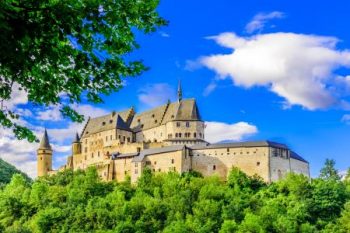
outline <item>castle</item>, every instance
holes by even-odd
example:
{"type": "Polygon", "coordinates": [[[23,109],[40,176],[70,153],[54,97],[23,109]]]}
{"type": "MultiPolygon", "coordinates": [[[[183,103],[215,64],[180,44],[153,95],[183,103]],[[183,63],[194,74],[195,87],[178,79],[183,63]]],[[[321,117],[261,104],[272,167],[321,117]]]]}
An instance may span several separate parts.
{"type": "MultiPolygon", "coordinates": [[[[195,99],[183,99],[180,83],[178,89],[178,100],[155,108],[148,111],[137,114],[133,108],[88,120],[81,134],[77,134],[72,146],[72,154],[67,157],[67,163],[58,170],[70,169],[77,170],[95,166],[101,178],[106,181],[113,180],[122,181],[129,177],[133,183],[138,179],[146,167],[150,168],[155,173],[172,171],[181,173],[193,170],[200,172],[204,176],[217,175],[223,179],[226,179],[232,167],[237,167],[249,175],[257,175],[267,182],[272,182],[282,178],[288,172],[300,173],[309,177],[309,163],[284,144],[268,141],[259,141],[232,143],[209,144],[205,139],[205,124],[200,115],[195,99]]],[[[50,145],[46,129],[37,152],[37,173],[39,177],[56,173],[58,171],[52,169],[52,159],[53,151],[50,145]]]]}

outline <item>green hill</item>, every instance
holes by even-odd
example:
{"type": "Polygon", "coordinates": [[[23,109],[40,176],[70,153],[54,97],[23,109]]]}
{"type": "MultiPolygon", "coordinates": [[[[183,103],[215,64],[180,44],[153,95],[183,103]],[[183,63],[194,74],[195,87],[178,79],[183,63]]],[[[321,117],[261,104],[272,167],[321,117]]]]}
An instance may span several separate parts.
{"type": "Polygon", "coordinates": [[[18,173],[23,175],[27,180],[31,180],[26,174],[22,172],[12,165],[6,162],[0,158],[0,185],[9,183],[13,175],[18,173]]]}

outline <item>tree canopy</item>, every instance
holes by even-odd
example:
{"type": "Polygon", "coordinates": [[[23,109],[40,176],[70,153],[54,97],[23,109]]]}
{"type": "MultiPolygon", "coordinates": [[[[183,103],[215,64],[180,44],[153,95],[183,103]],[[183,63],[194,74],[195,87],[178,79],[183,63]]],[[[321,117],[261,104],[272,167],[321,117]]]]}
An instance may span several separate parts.
{"type": "Polygon", "coordinates": [[[349,184],[340,180],[319,178],[310,179],[302,175],[290,174],[282,180],[271,184],[266,184],[257,177],[249,177],[235,167],[231,172],[228,181],[224,182],[217,177],[203,177],[196,173],[186,173],[181,175],[173,172],[155,174],[146,169],[135,186],[129,182],[102,182],[99,178],[95,169],[91,168],[85,171],[73,172],[69,170],[50,177],[40,178],[30,185],[19,175],[15,175],[10,183],[0,191],[0,232],[141,232],[173,232],[178,233],[187,232],[210,233],[214,232],[225,233],[237,232],[241,233],[286,232],[305,233],[312,232],[343,233],[350,232],[350,193],[349,184]]]}
{"type": "Polygon", "coordinates": [[[4,101],[11,99],[11,94],[19,89],[26,91],[29,102],[43,106],[52,105],[59,105],[63,115],[79,122],[83,121],[83,116],[72,109],[70,104],[82,102],[82,96],[90,102],[97,103],[102,101],[100,94],[109,94],[122,88],[122,78],[136,76],[142,73],[146,68],[141,60],[132,60],[127,55],[139,47],[135,39],[135,31],[146,33],[154,32],[158,27],[167,24],[166,20],[160,17],[156,10],[160,0],[110,0],[106,1],[92,0],[44,0],[40,1],[32,0],[6,0],[0,2],[0,113],[0,126],[12,128],[18,139],[26,138],[30,141],[34,141],[35,137],[31,131],[16,121],[19,116],[4,101]]]}

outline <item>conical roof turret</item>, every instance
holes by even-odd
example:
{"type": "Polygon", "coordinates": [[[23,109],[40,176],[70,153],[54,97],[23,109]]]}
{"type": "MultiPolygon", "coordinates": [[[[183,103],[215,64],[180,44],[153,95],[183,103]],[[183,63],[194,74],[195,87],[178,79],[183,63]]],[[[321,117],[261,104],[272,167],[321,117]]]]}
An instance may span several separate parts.
{"type": "Polygon", "coordinates": [[[40,143],[39,149],[50,149],[51,151],[51,147],[50,145],[48,136],[46,128],[42,139],[40,143]]]}
{"type": "Polygon", "coordinates": [[[75,143],[79,143],[80,142],[80,138],[78,133],[76,133],[76,136],[74,141],[75,143]]]}
{"type": "Polygon", "coordinates": [[[178,85],[177,96],[178,94],[178,101],[180,102],[182,99],[182,91],[181,80],[179,80],[178,85]]]}

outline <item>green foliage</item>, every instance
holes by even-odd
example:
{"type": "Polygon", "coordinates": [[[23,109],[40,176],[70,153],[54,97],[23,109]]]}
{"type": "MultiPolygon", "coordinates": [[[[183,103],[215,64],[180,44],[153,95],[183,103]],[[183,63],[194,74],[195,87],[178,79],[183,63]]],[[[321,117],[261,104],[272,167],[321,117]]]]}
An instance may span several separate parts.
{"type": "Polygon", "coordinates": [[[350,194],[347,188],[347,181],[318,178],[311,180],[302,175],[290,174],[281,181],[270,184],[265,184],[257,177],[250,177],[236,168],[232,169],[227,182],[223,182],[217,177],[203,177],[196,173],[179,174],[175,172],[155,174],[150,170],[145,170],[138,182],[134,184],[128,182],[101,182],[94,167],[87,170],[74,172],[69,170],[53,176],[40,178],[30,185],[21,175],[14,175],[11,182],[0,191],[0,231],[7,232],[144,232],[172,232],[176,233],[189,232],[201,233],[212,232],[226,233],[237,232],[244,233],[248,232],[255,233],[271,232],[276,233],[307,233],[320,232],[345,233],[350,231],[350,194]]]}
{"type": "Polygon", "coordinates": [[[0,158],[0,189],[1,187],[1,186],[10,182],[13,175],[16,174],[20,174],[24,176],[27,181],[29,181],[31,180],[27,175],[20,171],[10,164],[6,162],[0,158]]]}
{"type": "Polygon", "coordinates": [[[0,49],[1,53],[0,62],[0,125],[7,128],[12,128],[18,139],[27,138],[30,142],[35,140],[34,134],[26,128],[15,123],[18,115],[3,105],[3,100],[9,100],[13,91],[24,90],[30,102],[41,105],[56,105],[60,107],[63,115],[81,123],[84,118],[71,108],[71,104],[81,102],[84,97],[90,102],[97,103],[102,102],[100,94],[107,95],[122,88],[123,78],[137,76],[147,69],[140,60],[131,60],[129,54],[139,47],[135,39],[135,31],[147,34],[153,32],[159,27],[168,24],[165,20],[159,16],[156,10],[160,0],[111,0],[107,1],[95,0],[42,0],[38,1],[32,0],[6,0],[0,2],[0,49]],[[63,93],[66,98],[61,98],[63,93]]]}
{"type": "Polygon", "coordinates": [[[338,172],[335,168],[335,161],[331,159],[326,159],[324,167],[321,169],[320,174],[320,178],[329,180],[330,179],[336,180],[340,180],[340,176],[338,172]]]}

